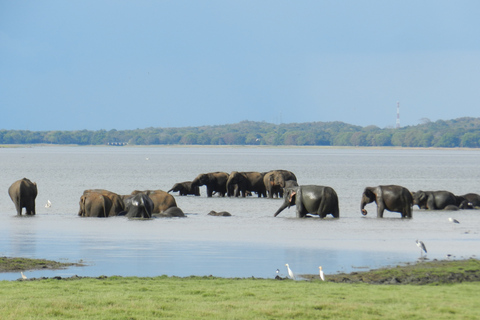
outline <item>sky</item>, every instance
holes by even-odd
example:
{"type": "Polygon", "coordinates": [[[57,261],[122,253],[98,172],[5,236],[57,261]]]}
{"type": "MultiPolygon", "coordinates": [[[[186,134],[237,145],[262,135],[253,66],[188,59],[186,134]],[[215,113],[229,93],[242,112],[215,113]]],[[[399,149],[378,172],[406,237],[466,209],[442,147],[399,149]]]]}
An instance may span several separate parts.
{"type": "Polygon", "coordinates": [[[416,125],[425,121],[449,120],[461,117],[480,117],[480,1],[410,0],[307,0],[291,1],[160,0],[68,0],[0,0],[0,129],[41,131],[58,130],[123,130],[153,127],[184,127],[231,124],[246,120],[274,123],[330,122],[337,121],[363,126],[395,127],[399,102],[401,126],[416,125]]]}

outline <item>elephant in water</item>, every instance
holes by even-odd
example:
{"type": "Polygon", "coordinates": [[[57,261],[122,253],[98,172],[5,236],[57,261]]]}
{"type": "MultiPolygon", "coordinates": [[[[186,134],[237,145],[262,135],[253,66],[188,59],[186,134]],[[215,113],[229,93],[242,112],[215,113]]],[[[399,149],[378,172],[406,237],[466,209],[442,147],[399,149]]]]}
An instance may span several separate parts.
{"type": "Polygon", "coordinates": [[[286,170],[273,170],[264,174],[264,178],[263,179],[266,191],[268,198],[283,197],[284,188],[286,187],[285,182],[289,180],[298,181],[294,173],[290,171],[286,170]]]}
{"type": "Polygon", "coordinates": [[[105,199],[101,198],[97,196],[91,196],[89,200],[91,202],[94,198],[104,203],[105,208],[109,208],[104,216],[103,213],[101,216],[109,217],[118,215],[125,210],[124,204],[123,200],[121,196],[113,192],[103,189],[89,189],[84,191],[81,197],[80,202],[80,209],[78,215],[81,216],[92,216],[88,213],[86,213],[85,208],[86,199],[85,199],[87,195],[93,193],[97,194],[101,194],[105,199]]]}
{"type": "Polygon", "coordinates": [[[207,189],[207,197],[212,197],[214,192],[219,194],[223,198],[227,192],[226,185],[229,175],[224,172],[211,172],[213,173],[199,174],[192,182],[192,187],[205,185],[207,189]]]}
{"type": "Polygon", "coordinates": [[[334,189],[327,186],[309,185],[305,185],[285,189],[284,198],[284,202],[274,215],[275,217],[286,208],[295,205],[296,207],[296,214],[298,218],[302,218],[306,217],[307,213],[318,215],[322,218],[325,218],[327,214],[331,214],[335,218],[339,218],[340,216],[338,197],[334,189]]]}
{"type": "Polygon", "coordinates": [[[245,198],[249,192],[256,192],[260,198],[262,196],[266,197],[266,191],[263,179],[264,174],[259,172],[243,172],[233,171],[229,176],[226,184],[227,192],[229,196],[234,196],[238,197],[240,195],[245,198]],[[236,190],[233,192],[230,190],[236,190]]]}
{"type": "Polygon", "coordinates": [[[449,208],[453,208],[450,206],[459,206],[458,199],[453,193],[446,191],[418,191],[413,193],[413,205],[417,205],[420,209],[437,210],[442,210],[449,206],[449,208]]]}
{"type": "Polygon", "coordinates": [[[171,207],[178,207],[174,197],[170,194],[162,190],[149,190],[141,191],[135,190],[130,194],[135,195],[141,193],[148,195],[153,202],[154,206],[152,213],[157,213],[158,214],[162,213],[166,210],[171,207]]]}
{"type": "Polygon", "coordinates": [[[35,202],[38,192],[36,183],[32,182],[28,178],[24,178],[15,182],[9,187],[8,192],[11,199],[16,207],[17,215],[22,215],[22,209],[25,208],[26,215],[36,215],[35,206],[35,202]]]}
{"type": "Polygon", "coordinates": [[[186,182],[175,183],[173,187],[168,191],[168,193],[173,192],[179,192],[179,195],[182,196],[191,195],[200,196],[200,191],[198,186],[192,186],[192,181],[184,181],[186,182]]]}
{"type": "Polygon", "coordinates": [[[153,202],[147,194],[141,193],[137,193],[139,194],[129,196],[124,199],[125,206],[126,216],[130,218],[151,218],[154,206],[153,202]]]}
{"type": "Polygon", "coordinates": [[[212,210],[212,211],[209,212],[208,215],[215,216],[231,216],[231,214],[229,212],[225,211],[217,212],[212,210]]]}
{"type": "Polygon", "coordinates": [[[186,217],[184,213],[180,208],[176,207],[170,207],[161,213],[157,213],[153,214],[153,217],[186,217]]]}
{"type": "Polygon", "coordinates": [[[96,192],[89,192],[81,196],[80,201],[80,210],[78,215],[84,217],[108,217],[110,211],[112,207],[112,203],[110,199],[106,195],[96,192]]]}
{"type": "Polygon", "coordinates": [[[377,205],[377,218],[383,218],[384,210],[401,213],[402,218],[412,218],[413,197],[409,190],[401,186],[395,185],[382,185],[384,186],[366,187],[362,195],[361,206],[361,211],[363,215],[367,215],[367,211],[363,208],[368,204],[375,201],[377,205]]]}

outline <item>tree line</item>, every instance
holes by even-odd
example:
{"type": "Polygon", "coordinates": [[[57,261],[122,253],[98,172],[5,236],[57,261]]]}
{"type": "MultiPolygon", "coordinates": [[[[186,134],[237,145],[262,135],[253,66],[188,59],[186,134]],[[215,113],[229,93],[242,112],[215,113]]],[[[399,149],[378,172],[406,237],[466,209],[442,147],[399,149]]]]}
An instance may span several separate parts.
{"type": "Polygon", "coordinates": [[[380,146],[419,147],[439,147],[450,148],[459,147],[476,148],[480,147],[480,118],[465,117],[452,120],[440,120],[433,122],[424,119],[422,124],[397,128],[381,128],[372,125],[364,127],[352,125],[341,122],[318,122],[279,124],[275,124],[264,122],[244,121],[234,124],[194,127],[170,128],[151,128],[131,130],[103,130],[91,131],[87,130],[71,131],[38,131],[16,130],[0,130],[0,144],[64,144],[87,145],[238,145],[280,145],[303,146],[380,146]]]}

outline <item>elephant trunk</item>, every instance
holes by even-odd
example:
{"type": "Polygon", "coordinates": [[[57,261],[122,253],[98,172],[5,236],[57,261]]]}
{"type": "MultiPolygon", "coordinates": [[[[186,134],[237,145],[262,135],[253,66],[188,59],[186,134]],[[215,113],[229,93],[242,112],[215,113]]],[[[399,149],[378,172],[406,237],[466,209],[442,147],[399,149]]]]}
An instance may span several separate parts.
{"type": "Polygon", "coordinates": [[[276,212],[274,215],[274,217],[275,217],[286,208],[290,206],[288,201],[286,201],[276,212]]]}
{"type": "Polygon", "coordinates": [[[367,214],[368,213],[366,209],[364,209],[367,204],[371,202],[367,202],[369,201],[364,198],[366,197],[362,197],[361,207],[361,211],[362,215],[366,216],[367,214]]]}

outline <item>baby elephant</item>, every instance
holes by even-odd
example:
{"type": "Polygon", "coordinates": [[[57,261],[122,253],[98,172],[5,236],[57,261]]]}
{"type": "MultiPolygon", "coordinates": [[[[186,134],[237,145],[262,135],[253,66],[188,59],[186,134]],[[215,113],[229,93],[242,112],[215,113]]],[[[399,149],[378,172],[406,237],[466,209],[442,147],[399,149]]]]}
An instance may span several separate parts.
{"type": "Polygon", "coordinates": [[[408,189],[397,185],[383,185],[385,186],[367,187],[365,188],[362,196],[361,205],[361,211],[363,215],[367,215],[367,211],[364,209],[366,205],[374,201],[377,203],[377,218],[383,218],[384,210],[401,213],[402,218],[412,218],[413,197],[408,189]]]}
{"type": "Polygon", "coordinates": [[[302,218],[306,217],[307,213],[318,215],[322,218],[325,218],[327,214],[331,214],[335,218],[340,218],[338,197],[334,189],[328,186],[308,185],[303,186],[298,186],[285,189],[284,198],[284,202],[274,215],[275,217],[286,208],[295,205],[296,207],[296,213],[298,218],[302,218]]]}
{"type": "Polygon", "coordinates": [[[231,214],[230,213],[225,211],[217,212],[212,210],[212,211],[209,212],[208,215],[215,216],[231,216],[231,214]]]}
{"type": "Polygon", "coordinates": [[[179,195],[182,196],[191,195],[200,196],[200,193],[199,186],[192,186],[192,182],[190,181],[184,181],[186,182],[175,183],[174,186],[167,192],[179,192],[179,195]]]}

